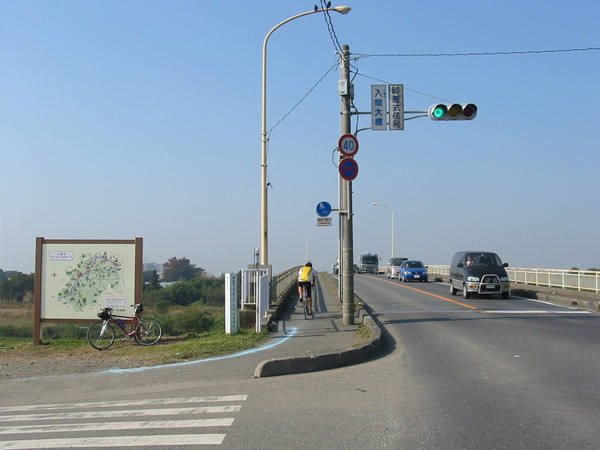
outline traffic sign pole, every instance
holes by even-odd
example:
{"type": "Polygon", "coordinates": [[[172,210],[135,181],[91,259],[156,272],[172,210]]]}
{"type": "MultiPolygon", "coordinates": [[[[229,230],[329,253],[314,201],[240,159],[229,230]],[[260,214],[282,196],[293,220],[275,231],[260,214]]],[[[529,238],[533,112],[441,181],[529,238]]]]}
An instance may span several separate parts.
{"type": "MultiPolygon", "coordinates": [[[[340,263],[338,279],[338,290],[343,310],[343,325],[354,325],[354,284],[353,261],[353,230],[352,183],[351,179],[344,179],[340,171],[339,180],[340,185],[339,214],[339,221],[340,263]]],[[[350,141],[343,141],[348,142],[353,140],[347,137],[351,132],[351,113],[352,93],[349,66],[349,60],[350,54],[348,45],[342,45],[342,52],[340,56],[340,85],[346,84],[347,88],[341,95],[341,135],[350,141]]],[[[344,149],[340,148],[340,164],[345,159],[351,159],[344,155],[343,151],[358,152],[358,144],[356,140],[356,148],[351,150],[348,146],[344,149]]],[[[345,143],[340,142],[339,148],[345,143]]]]}

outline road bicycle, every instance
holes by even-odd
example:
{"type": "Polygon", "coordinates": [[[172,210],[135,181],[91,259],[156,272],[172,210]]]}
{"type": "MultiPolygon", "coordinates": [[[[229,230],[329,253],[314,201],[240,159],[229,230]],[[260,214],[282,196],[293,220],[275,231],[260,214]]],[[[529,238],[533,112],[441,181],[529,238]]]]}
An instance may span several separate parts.
{"type": "Polygon", "coordinates": [[[306,319],[310,318],[314,318],[314,298],[313,300],[312,311],[309,311],[308,303],[307,290],[307,286],[302,286],[301,289],[302,289],[302,293],[301,302],[303,306],[304,318],[306,319]]]}
{"type": "Polygon", "coordinates": [[[91,346],[99,350],[104,350],[109,348],[115,341],[115,331],[110,322],[116,323],[118,327],[122,329],[125,334],[124,340],[133,339],[140,345],[148,346],[156,344],[160,339],[162,335],[162,326],[154,319],[149,318],[141,319],[136,316],[143,311],[143,306],[139,304],[137,305],[131,305],[134,309],[134,316],[128,316],[117,315],[112,313],[113,309],[108,307],[103,309],[98,315],[101,321],[93,323],[89,328],[87,334],[87,339],[91,346]],[[128,330],[123,319],[130,321],[130,326],[128,330]]]}

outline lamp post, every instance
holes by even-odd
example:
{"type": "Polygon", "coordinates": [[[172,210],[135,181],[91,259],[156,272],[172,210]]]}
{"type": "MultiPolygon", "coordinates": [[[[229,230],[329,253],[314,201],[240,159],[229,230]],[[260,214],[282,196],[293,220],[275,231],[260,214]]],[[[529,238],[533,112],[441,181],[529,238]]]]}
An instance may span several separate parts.
{"type": "Polygon", "coordinates": [[[308,247],[308,242],[311,238],[316,237],[317,237],[318,239],[319,235],[313,235],[306,238],[305,249],[305,261],[309,261],[309,259],[308,254],[309,256],[308,247]]]}
{"type": "Polygon", "coordinates": [[[352,9],[347,6],[338,6],[333,8],[319,9],[299,14],[291,17],[281,22],[271,29],[266,35],[263,43],[262,60],[262,123],[261,146],[261,246],[260,259],[262,265],[268,265],[268,224],[267,173],[267,112],[266,114],[267,92],[266,88],[267,84],[267,47],[268,41],[273,32],[288,22],[307,15],[328,11],[335,11],[345,15],[352,9]]]}
{"type": "Polygon", "coordinates": [[[386,205],[377,203],[373,203],[373,206],[381,206],[390,210],[392,214],[392,239],[391,237],[392,254],[389,256],[392,257],[397,256],[395,255],[394,236],[394,231],[395,227],[394,222],[394,216],[395,214],[393,209],[386,205]]]}

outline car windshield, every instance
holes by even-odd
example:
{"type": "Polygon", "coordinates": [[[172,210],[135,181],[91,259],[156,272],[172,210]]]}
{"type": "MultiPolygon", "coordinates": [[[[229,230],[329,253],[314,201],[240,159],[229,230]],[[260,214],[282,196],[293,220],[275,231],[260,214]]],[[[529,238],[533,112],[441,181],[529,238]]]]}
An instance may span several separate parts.
{"type": "Polygon", "coordinates": [[[364,263],[371,264],[377,264],[378,262],[378,258],[374,256],[366,256],[362,258],[362,262],[364,263]]]}
{"type": "Polygon", "coordinates": [[[406,261],[408,262],[404,263],[404,267],[411,268],[424,268],[424,266],[422,262],[418,261],[406,261]]]}
{"type": "Polygon", "coordinates": [[[392,258],[390,261],[389,265],[394,266],[398,266],[402,264],[402,262],[406,259],[402,258],[392,258]]]}
{"type": "Polygon", "coordinates": [[[468,266],[471,265],[483,267],[498,267],[503,265],[499,257],[494,253],[471,253],[466,255],[466,263],[468,266]]]}

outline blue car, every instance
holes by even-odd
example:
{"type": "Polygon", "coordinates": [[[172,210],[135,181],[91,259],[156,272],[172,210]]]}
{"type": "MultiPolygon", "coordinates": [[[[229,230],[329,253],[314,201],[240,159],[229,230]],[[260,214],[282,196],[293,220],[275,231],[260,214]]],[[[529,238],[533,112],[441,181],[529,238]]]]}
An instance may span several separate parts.
{"type": "Polygon", "coordinates": [[[412,280],[417,281],[428,282],[428,274],[427,269],[424,264],[420,261],[414,260],[407,260],[402,262],[399,272],[399,279],[404,282],[412,280]]]}

